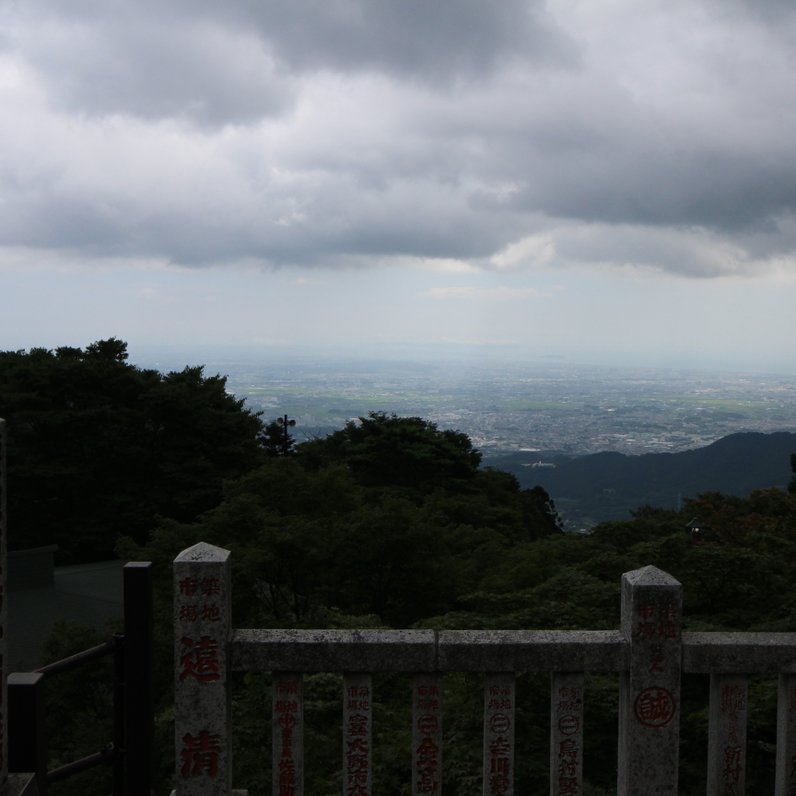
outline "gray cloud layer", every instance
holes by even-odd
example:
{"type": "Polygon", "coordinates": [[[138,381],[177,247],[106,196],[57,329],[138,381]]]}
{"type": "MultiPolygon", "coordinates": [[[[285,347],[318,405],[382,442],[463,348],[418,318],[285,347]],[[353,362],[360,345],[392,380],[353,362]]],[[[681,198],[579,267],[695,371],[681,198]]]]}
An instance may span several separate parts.
{"type": "MultiPolygon", "coordinates": [[[[143,257],[169,260],[189,266],[252,260],[270,264],[361,265],[395,257],[452,258],[492,268],[531,237],[546,239],[545,264],[638,265],[701,277],[792,265],[796,243],[796,87],[796,13],[789,2],[614,3],[455,0],[315,0],[219,3],[179,0],[166,3],[75,0],[0,4],[0,130],[0,246],[76,252],[88,257],[143,257]]],[[[532,257],[512,259],[515,267],[539,265],[532,257]]]]}

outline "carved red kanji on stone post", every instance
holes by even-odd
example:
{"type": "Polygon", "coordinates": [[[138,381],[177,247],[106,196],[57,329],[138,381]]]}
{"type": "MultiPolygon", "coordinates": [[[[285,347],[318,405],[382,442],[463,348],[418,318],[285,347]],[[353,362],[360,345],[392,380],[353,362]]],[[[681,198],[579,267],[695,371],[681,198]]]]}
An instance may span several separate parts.
{"type": "Polygon", "coordinates": [[[230,759],[227,643],[230,630],[230,555],[227,551],[202,542],[180,553],[174,561],[174,629],[175,691],[175,739],[178,752],[176,763],[176,796],[203,796],[230,792],[230,759]]]}
{"type": "Polygon", "coordinates": [[[622,578],[622,608],[621,631],[630,647],[630,669],[621,677],[620,688],[618,781],[618,794],[650,793],[676,795],[678,786],[679,738],[679,703],[681,667],[681,634],[682,586],[677,580],[652,565],[624,574],[622,578]]]}

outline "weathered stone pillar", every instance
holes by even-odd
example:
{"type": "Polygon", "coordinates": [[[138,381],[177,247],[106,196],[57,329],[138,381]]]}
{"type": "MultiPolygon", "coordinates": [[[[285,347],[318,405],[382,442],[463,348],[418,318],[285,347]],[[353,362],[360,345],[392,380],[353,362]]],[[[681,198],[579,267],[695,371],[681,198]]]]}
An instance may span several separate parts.
{"type": "Polygon", "coordinates": [[[413,682],[412,785],[412,794],[429,794],[437,796],[442,793],[442,677],[438,675],[415,675],[413,682]]]}
{"type": "Polygon", "coordinates": [[[676,795],[678,782],[680,700],[682,585],[675,579],[652,565],[623,574],[622,580],[622,605],[621,630],[630,646],[629,671],[622,675],[620,686],[618,763],[618,793],[623,796],[652,796],[658,794],[676,795]]]}
{"type": "Polygon", "coordinates": [[[205,543],[199,543],[179,554],[174,562],[174,611],[176,794],[183,796],[228,795],[231,779],[228,641],[231,629],[230,552],[205,543]]]}
{"type": "Polygon", "coordinates": [[[513,796],[515,769],[514,755],[515,747],[515,684],[516,678],[514,673],[494,673],[485,675],[484,688],[484,738],[483,761],[483,785],[482,792],[484,796],[513,796]]]}
{"type": "Polygon", "coordinates": [[[583,688],[584,678],[582,673],[567,673],[555,672],[551,679],[551,734],[550,757],[550,796],[580,796],[583,792],[582,766],[583,762],[583,688]]]}
{"type": "Polygon", "coordinates": [[[708,796],[739,796],[745,792],[746,756],[746,730],[748,678],[744,676],[712,674],[711,678],[710,691],[707,788],[708,796]]]}

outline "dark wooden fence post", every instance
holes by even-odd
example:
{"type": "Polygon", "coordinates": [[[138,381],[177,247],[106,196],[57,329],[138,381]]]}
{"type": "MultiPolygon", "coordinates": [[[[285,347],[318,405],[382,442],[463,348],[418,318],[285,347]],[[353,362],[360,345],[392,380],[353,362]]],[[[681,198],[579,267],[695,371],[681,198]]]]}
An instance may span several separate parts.
{"type": "Polygon", "coordinates": [[[8,678],[8,709],[9,725],[13,730],[9,738],[9,771],[32,773],[36,775],[40,796],[47,796],[47,744],[45,724],[44,687],[44,675],[38,671],[26,673],[12,673],[8,678]]]}
{"type": "Polygon", "coordinates": [[[113,796],[125,796],[125,659],[124,633],[115,633],[113,639],[113,739],[112,743],[113,751],[113,796]]]}
{"type": "Polygon", "coordinates": [[[145,796],[152,792],[153,784],[153,700],[152,677],[152,635],[153,607],[151,562],[132,562],[125,565],[123,572],[124,604],[124,711],[125,793],[130,795],[145,796]]]}

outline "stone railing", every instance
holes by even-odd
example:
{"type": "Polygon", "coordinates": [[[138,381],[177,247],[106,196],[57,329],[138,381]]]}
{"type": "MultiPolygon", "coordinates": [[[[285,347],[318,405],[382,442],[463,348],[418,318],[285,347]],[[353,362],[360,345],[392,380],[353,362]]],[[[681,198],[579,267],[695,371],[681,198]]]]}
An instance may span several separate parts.
{"type": "Polygon", "coordinates": [[[401,672],[413,674],[411,776],[412,794],[440,794],[442,789],[443,673],[476,672],[484,673],[483,795],[514,795],[516,672],[551,672],[550,749],[550,795],[583,794],[583,673],[620,673],[617,793],[622,794],[677,794],[681,673],[710,674],[709,739],[707,754],[708,794],[743,794],[747,762],[746,735],[748,677],[753,674],[779,675],[776,769],[776,794],[796,794],[796,633],[681,633],[682,585],[671,576],[651,566],[623,574],[621,626],[619,631],[446,631],[416,630],[308,631],[232,629],[230,622],[230,552],[200,542],[177,556],[174,566],[176,795],[231,794],[229,673],[272,671],[272,793],[276,796],[304,795],[304,729],[303,674],[314,672],[339,672],[344,675],[341,696],[343,793],[347,796],[372,794],[374,672],[401,672]]]}

